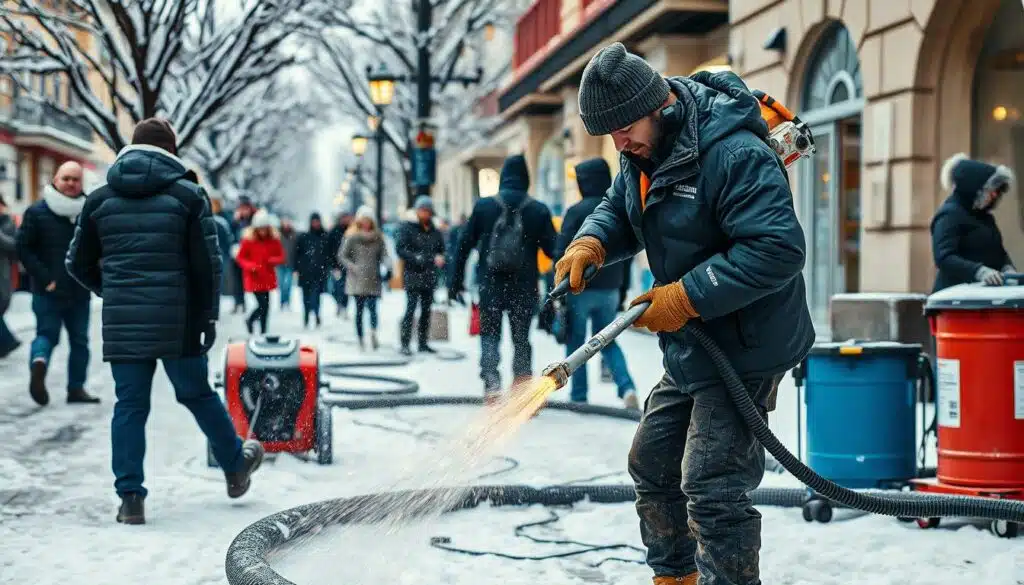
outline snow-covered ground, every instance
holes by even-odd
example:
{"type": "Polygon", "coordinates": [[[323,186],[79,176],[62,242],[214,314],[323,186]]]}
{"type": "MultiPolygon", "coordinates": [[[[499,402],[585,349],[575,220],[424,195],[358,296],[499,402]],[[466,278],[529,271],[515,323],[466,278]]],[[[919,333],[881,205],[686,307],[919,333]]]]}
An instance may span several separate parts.
{"type": "MultiPolygon", "coordinates": [[[[187,411],[175,403],[166,377],[156,376],[147,434],[147,526],[127,527],[114,523],[116,503],[110,470],[109,423],[113,392],[108,368],[99,361],[99,313],[93,319],[94,351],[89,388],[105,401],[98,407],[63,404],[65,345],[58,347],[49,382],[54,400],[46,409],[36,409],[28,397],[26,360],[31,332],[19,333],[26,345],[0,363],[0,519],[0,583],[208,584],[224,582],[223,560],[228,544],[242,528],[266,515],[301,503],[384,490],[415,468],[424,486],[433,483],[428,464],[440,443],[459,434],[479,412],[472,407],[428,407],[373,411],[335,411],[334,466],[324,467],[285,456],[266,462],[255,477],[252,491],[239,501],[227,500],[221,473],[205,466],[204,441],[187,411]]],[[[516,561],[489,556],[467,556],[430,548],[430,536],[449,536],[456,547],[524,555],[544,555],[572,550],[572,546],[534,543],[513,535],[515,525],[549,518],[548,508],[482,508],[452,514],[388,534],[375,527],[332,529],[301,545],[276,553],[272,563],[282,574],[299,583],[451,583],[650,583],[645,566],[615,561],[592,566],[609,556],[640,560],[643,554],[626,549],[544,561],[516,561]]],[[[966,523],[949,522],[937,530],[924,531],[891,519],[837,513],[837,521],[827,525],[804,523],[799,510],[764,508],[763,582],[782,584],[957,584],[965,582],[1014,585],[1024,583],[1024,542],[1001,539],[966,523]]],[[[635,423],[542,410],[503,450],[464,473],[469,482],[551,485],[610,473],[602,482],[627,481],[625,462],[635,423]]],[[[554,510],[562,520],[528,531],[533,537],[641,546],[632,506],[581,504],[570,510],[554,510]]],[[[451,310],[452,346],[468,352],[468,360],[447,363],[419,356],[412,365],[383,372],[417,379],[423,394],[480,394],[477,340],[466,336],[466,309],[451,310]]],[[[326,325],[320,334],[303,333],[297,312],[271,312],[272,329],[319,344],[325,358],[352,359],[355,348],[325,340],[330,333],[351,337],[351,323],[333,318],[333,306],[325,295],[326,325]]],[[[652,337],[630,332],[621,338],[634,376],[643,394],[661,377],[660,353],[652,337]]],[[[786,383],[771,424],[791,448],[796,445],[795,390],[786,383]]],[[[404,296],[387,294],[382,309],[383,342],[394,340],[404,296]]],[[[534,370],[564,354],[548,335],[534,333],[534,370]]],[[[597,383],[597,364],[591,364],[591,401],[601,404],[618,404],[612,385],[597,383]]],[[[243,318],[225,313],[219,343],[244,334],[243,318]]],[[[768,474],[765,485],[794,485],[790,477],[768,474]]],[[[507,374],[511,347],[505,338],[503,370],[507,374]]],[[[24,318],[7,314],[12,328],[24,318]]]]}

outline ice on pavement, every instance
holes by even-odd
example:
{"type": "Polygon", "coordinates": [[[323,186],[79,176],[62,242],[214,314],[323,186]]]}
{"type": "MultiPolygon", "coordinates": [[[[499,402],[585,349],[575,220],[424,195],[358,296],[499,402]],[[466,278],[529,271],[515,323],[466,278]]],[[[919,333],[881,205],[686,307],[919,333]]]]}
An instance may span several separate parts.
{"type": "MultiPolygon", "coordinates": [[[[108,367],[99,361],[99,313],[93,314],[93,357],[88,386],[105,400],[99,407],[64,405],[66,344],[57,348],[50,376],[51,406],[36,410],[26,391],[28,343],[0,363],[0,533],[0,583],[65,584],[69,582],[163,585],[224,583],[224,554],[234,536],[253,521],[286,508],[318,500],[368,493],[391,484],[442,440],[459,432],[475,414],[471,407],[429,407],[371,411],[335,411],[334,466],[324,467],[282,455],[260,468],[250,493],[236,502],[227,499],[221,473],[205,467],[204,442],[187,410],[176,404],[166,378],[158,371],[147,433],[147,526],[127,527],[114,523],[117,500],[111,486],[109,430],[113,393],[108,367]]],[[[547,508],[484,508],[453,513],[385,536],[374,526],[329,529],[299,546],[277,552],[271,561],[276,570],[300,584],[448,583],[455,585],[494,583],[650,583],[650,571],[642,565],[613,562],[592,566],[608,556],[639,559],[641,555],[626,549],[546,561],[523,561],[461,555],[430,548],[430,536],[449,536],[455,547],[539,556],[573,549],[569,546],[538,544],[513,536],[514,525],[548,518],[547,508]]],[[[798,509],[764,508],[763,582],[788,585],[856,584],[1013,585],[1024,583],[1024,542],[996,538],[977,525],[949,520],[939,529],[925,531],[889,518],[856,516],[841,510],[832,524],[805,524],[798,509]]],[[[627,482],[626,459],[635,423],[544,410],[507,446],[466,478],[477,483],[524,483],[541,486],[606,474],[605,482],[627,482]]],[[[534,537],[641,546],[633,506],[586,504],[554,511],[563,518],[552,526],[532,529],[534,537]]],[[[423,394],[480,394],[477,339],[466,336],[468,315],[464,309],[452,309],[452,346],[468,352],[468,359],[452,363],[417,357],[412,365],[383,372],[417,379],[423,394]]],[[[301,336],[320,345],[326,359],[350,359],[356,356],[353,346],[324,343],[326,334],[351,335],[351,323],[333,318],[333,305],[325,298],[325,325],[321,333],[303,333],[298,312],[280,313],[272,303],[271,325],[277,334],[301,336]]],[[[654,338],[629,332],[621,340],[642,395],[659,379],[661,357],[654,338]]],[[[796,447],[795,390],[787,384],[770,423],[787,445],[796,447]]],[[[387,294],[382,305],[382,343],[392,345],[404,299],[402,294],[387,294]]],[[[538,332],[533,337],[535,371],[565,353],[550,337],[538,332]]],[[[591,401],[601,404],[617,404],[613,386],[599,382],[596,362],[591,367],[591,401]]],[[[219,339],[244,336],[243,317],[226,312],[219,339]]],[[[794,485],[791,477],[768,474],[765,485],[794,485]]],[[[511,347],[505,336],[503,374],[507,376],[511,347]]],[[[553,399],[567,399],[565,389],[553,399]]]]}

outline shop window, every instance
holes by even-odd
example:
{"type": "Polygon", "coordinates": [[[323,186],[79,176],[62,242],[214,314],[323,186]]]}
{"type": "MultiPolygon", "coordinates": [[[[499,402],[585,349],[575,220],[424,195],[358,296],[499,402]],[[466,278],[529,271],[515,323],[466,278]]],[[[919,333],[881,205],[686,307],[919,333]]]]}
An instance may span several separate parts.
{"type": "Polygon", "coordinates": [[[828,328],[830,299],[835,294],[859,291],[861,216],[860,186],[861,164],[861,111],[863,107],[863,87],[857,53],[847,30],[841,23],[834,22],[824,34],[808,65],[803,94],[801,116],[812,125],[817,150],[812,161],[802,166],[804,174],[801,183],[801,217],[808,243],[806,274],[809,307],[819,332],[824,333],[828,328]]]}

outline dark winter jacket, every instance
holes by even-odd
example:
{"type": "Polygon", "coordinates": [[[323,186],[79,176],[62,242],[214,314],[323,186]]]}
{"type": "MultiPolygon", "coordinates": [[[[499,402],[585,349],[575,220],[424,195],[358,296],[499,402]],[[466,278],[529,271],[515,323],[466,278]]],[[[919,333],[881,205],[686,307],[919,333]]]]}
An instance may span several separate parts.
{"type": "Polygon", "coordinates": [[[547,206],[537,200],[530,200],[522,209],[522,219],[525,236],[525,264],[522,270],[512,276],[488,270],[486,263],[492,230],[504,210],[495,197],[500,197],[508,206],[515,207],[521,205],[528,196],[529,175],[525,160],[520,154],[506,159],[501,172],[498,194],[494,197],[483,198],[476,203],[469,219],[463,229],[453,282],[461,289],[464,278],[464,268],[469,255],[474,247],[478,249],[480,260],[479,272],[483,289],[499,288],[517,290],[536,294],[539,275],[537,264],[537,249],[542,250],[549,258],[554,256],[556,234],[550,211],[547,206]]]}
{"type": "Polygon", "coordinates": [[[340,264],[337,258],[344,240],[344,234],[348,226],[339,223],[334,226],[327,232],[328,260],[329,263],[328,270],[337,269],[344,270],[344,266],[340,264]]]}
{"type": "Polygon", "coordinates": [[[222,216],[214,214],[213,217],[217,231],[218,246],[221,252],[224,266],[228,265],[232,248],[236,244],[230,222],[222,216]]]}
{"type": "Polygon", "coordinates": [[[297,238],[293,268],[298,274],[300,287],[307,288],[317,288],[323,290],[335,261],[330,251],[329,238],[328,233],[321,228],[303,233],[297,238]]]}
{"type": "MultiPolygon", "coordinates": [[[[554,259],[556,263],[564,254],[565,250],[581,227],[584,221],[597,207],[610,187],[612,179],[608,163],[603,159],[597,158],[582,162],[575,167],[577,182],[582,200],[569,208],[566,212],[557,239],[554,259]]],[[[629,285],[629,260],[603,267],[587,286],[588,290],[614,290],[625,291],[629,285]]]]}
{"type": "Polygon", "coordinates": [[[990,210],[974,209],[974,204],[982,185],[967,185],[961,181],[953,192],[939,208],[931,223],[933,256],[937,269],[933,292],[957,285],[976,281],[976,272],[983,266],[1002,271],[1012,267],[1013,263],[1004,247],[1000,231],[990,210]]]}
{"type": "Polygon", "coordinates": [[[90,193],[65,262],[69,273],[85,286],[103,298],[102,318],[103,354],[106,361],[174,358],[201,355],[201,334],[219,316],[222,257],[209,199],[201,186],[184,179],[187,167],[175,156],[154,146],[134,145],[123,149],[107,173],[107,184],[90,193]]]}
{"type": "Polygon", "coordinates": [[[75,281],[64,268],[64,261],[75,230],[75,222],[85,200],[84,195],[74,199],[66,197],[48,184],[44,189],[44,198],[25,210],[17,237],[17,252],[22,265],[30,276],[32,293],[49,296],[60,301],[81,301],[89,298],[89,292],[75,281]],[[56,283],[55,291],[49,292],[45,288],[52,282],[56,283]]]}
{"type": "Polygon", "coordinates": [[[403,222],[398,230],[395,243],[396,253],[403,262],[403,285],[408,290],[433,290],[437,285],[439,269],[434,262],[435,256],[445,256],[444,236],[441,231],[431,222],[424,226],[417,220],[403,222]]]}
{"type": "MultiPolygon", "coordinates": [[[[670,139],[658,149],[657,158],[662,161],[653,171],[645,209],[640,204],[640,167],[646,163],[623,155],[620,172],[606,198],[586,220],[576,237],[593,236],[603,243],[610,261],[618,261],[645,249],[657,284],[681,281],[707,332],[728,356],[741,377],[752,379],[783,373],[800,362],[814,342],[815,335],[805,297],[805,284],[801,273],[805,257],[804,233],[798,222],[783,163],[765,142],[767,128],[760,115],[758,102],[738,77],[731,73],[703,74],[668,79],[678,102],[661,122],[670,139]]],[[[667,370],[681,387],[688,390],[720,384],[720,374],[693,336],[685,331],[660,334],[667,370]]]]}
{"type": "Polygon", "coordinates": [[[0,217],[0,315],[4,314],[9,306],[13,292],[13,274],[17,257],[16,252],[16,241],[17,229],[13,217],[7,213],[2,213],[0,217]]]}

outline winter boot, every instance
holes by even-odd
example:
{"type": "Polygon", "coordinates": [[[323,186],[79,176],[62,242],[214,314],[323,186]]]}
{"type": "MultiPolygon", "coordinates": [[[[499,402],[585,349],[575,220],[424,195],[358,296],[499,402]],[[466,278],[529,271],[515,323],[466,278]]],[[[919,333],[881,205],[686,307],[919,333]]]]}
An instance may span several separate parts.
{"type": "Polygon", "coordinates": [[[116,518],[118,523],[133,525],[138,525],[145,524],[144,509],[144,495],[137,493],[129,493],[121,496],[121,503],[116,518]]]}
{"type": "Polygon", "coordinates": [[[249,489],[251,485],[251,476],[261,465],[264,455],[264,448],[258,441],[252,440],[246,440],[243,444],[242,448],[244,461],[242,470],[235,472],[225,473],[227,485],[227,493],[230,498],[238,498],[244,495],[249,489]]]}
{"type": "Polygon", "coordinates": [[[371,346],[374,351],[379,350],[379,340],[378,335],[376,330],[371,330],[370,334],[371,342],[371,346]]]}
{"type": "Polygon", "coordinates": [[[484,395],[484,405],[489,407],[497,405],[502,399],[502,393],[498,390],[485,390],[484,395]]]}
{"type": "Polygon", "coordinates": [[[437,354],[436,350],[431,347],[425,343],[420,343],[418,350],[421,353],[437,354]]]}
{"type": "Polygon", "coordinates": [[[100,398],[91,395],[83,389],[77,389],[69,390],[67,396],[67,403],[72,404],[77,403],[96,404],[101,402],[100,398]]]}
{"type": "Polygon", "coordinates": [[[402,346],[399,352],[400,354],[404,356],[409,357],[413,355],[411,349],[407,346],[402,346]]]}
{"type": "Polygon", "coordinates": [[[364,338],[360,335],[357,339],[360,351],[365,351],[366,348],[364,338]]]}
{"type": "Polygon", "coordinates": [[[48,368],[47,362],[42,359],[34,359],[30,368],[30,394],[33,400],[40,406],[45,406],[50,402],[45,380],[48,368]]]}
{"type": "Polygon", "coordinates": [[[636,391],[634,390],[629,390],[623,397],[623,402],[624,408],[634,410],[639,410],[639,403],[636,391]]]}
{"type": "Polygon", "coordinates": [[[681,577],[658,576],[653,578],[653,585],[697,585],[699,573],[695,572],[688,575],[681,577]]]}

